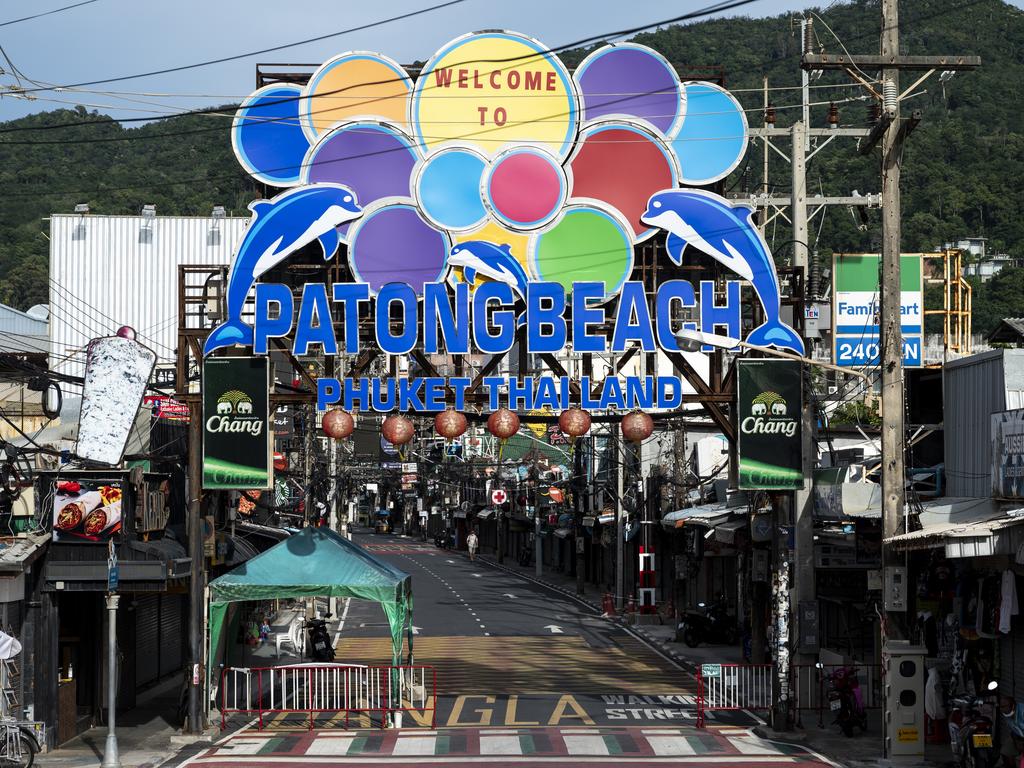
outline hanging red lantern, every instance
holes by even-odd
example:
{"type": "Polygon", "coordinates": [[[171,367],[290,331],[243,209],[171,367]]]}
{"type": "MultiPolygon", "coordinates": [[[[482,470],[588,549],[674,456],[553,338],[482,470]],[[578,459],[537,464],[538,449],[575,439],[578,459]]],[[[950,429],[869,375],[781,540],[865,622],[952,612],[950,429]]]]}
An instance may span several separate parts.
{"type": "Polygon", "coordinates": [[[492,413],[489,417],[487,423],[487,428],[491,434],[500,439],[505,440],[514,435],[518,432],[520,425],[520,420],[517,414],[505,407],[502,407],[492,413]]]}
{"type": "Polygon", "coordinates": [[[562,432],[572,439],[579,437],[587,433],[590,429],[592,420],[589,412],[581,408],[575,406],[563,411],[559,416],[558,424],[562,432]]]}
{"type": "Polygon", "coordinates": [[[644,412],[639,410],[634,410],[624,416],[621,422],[622,435],[625,440],[639,444],[649,437],[650,437],[654,429],[654,423],[652,417],[644,412]]]}
{"type": "Polygon", "coordinates": [[[341,440],[349,437],[352,433],[354,429],[354,420],[351,414],[341,409],[331,409],[325,413],[322,419],[322,431],[328,437],[335,440],[341,440]]]}
{"type": "Polygon", "coordinates": [[[404,416],[400,415],[389,415],[383,421],[381,427],[382,434],[392,445],[399,446],[408,443],[414,435],[415,428],[411,420],[404,416]]]}
{"type": "Polygon", "coordinates": [[[453,409],[448,409],[435,415],[435,429],[439,435],[448,440],[453,440],[463,434],[467,430],[468,422],[465,415],[453,409]]]}

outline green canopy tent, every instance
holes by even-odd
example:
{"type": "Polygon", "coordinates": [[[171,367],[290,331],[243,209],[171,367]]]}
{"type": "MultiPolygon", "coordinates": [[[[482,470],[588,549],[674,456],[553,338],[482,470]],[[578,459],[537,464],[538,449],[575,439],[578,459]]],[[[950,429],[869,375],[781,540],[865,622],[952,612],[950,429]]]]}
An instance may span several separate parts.
{"type": "Polygon", "coordinates": [[[401,664],[404,632],[408,631],[409,664],[413,655],[412,620],[413,603],[411,577],[331,530],[324,528],[305,528],[210,583],[210,658],[213,659],[222,637],[229,603],[250,600],[314,597],[346,597],[377,602],[382,605],[389,624],[393,648],[393,665],[401,664]]]}

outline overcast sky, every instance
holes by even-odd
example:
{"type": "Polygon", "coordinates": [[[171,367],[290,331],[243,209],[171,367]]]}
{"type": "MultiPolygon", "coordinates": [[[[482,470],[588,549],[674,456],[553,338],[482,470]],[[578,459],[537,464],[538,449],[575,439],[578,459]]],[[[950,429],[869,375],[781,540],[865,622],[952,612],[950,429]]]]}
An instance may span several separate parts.
{"type": "MultiPolygon", "coordinates": [[[[99,0],[55,14],[14,24],[3,22],[72,4],[76,0],[35,0],[28,2],[0,1],[0,45],[18,70],[28,78],[46,84],[69,84],[124,76],[254,51],[340,31],[428,7],[444,0],[392,0],[358,3],[335,0],[173,0],[99,0]]],[[[318,63],[346,49],[380,51],[403,63],[426,58],[453,36],[482,29],[509,29],[532,35],[552,48],[587,37],[652,23],[706,7],[710,0],[645,0],[639,3],[614,0],[468,0],[416,17],[277,52],[175,73],[92,86],[90,90],[119,93],[38,92],[35,102],[5,95],[0,100],[0,120],[79,103],[123,118],[236,101],[253,90],[256,62],[318,63]],[[190,94],[172,99],[161,94],[190,94]]],[[[757,0],[732,13],[770,17],[821,4],[790,0],[757,0]]],[[[1,62],[3,87],[17,83],[6,62],[1,62]]]]}

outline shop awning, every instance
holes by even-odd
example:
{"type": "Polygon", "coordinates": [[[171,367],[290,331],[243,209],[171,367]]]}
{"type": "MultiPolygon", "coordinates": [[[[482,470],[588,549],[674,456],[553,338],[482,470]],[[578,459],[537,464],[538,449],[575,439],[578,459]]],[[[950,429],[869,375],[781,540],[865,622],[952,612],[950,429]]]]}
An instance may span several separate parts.
{"type": "Polygon", "coordinates": [[[554,531],[554,535],[559,538],[568,538],[572,533],[571,529],[567,528],[559,528],[554,531]]]}
{"type": "Polygon", "coordinates": [[[725,502],[691,507],[664,514],[661,521],[663,526],[668,529],[673,529],[688,524],[714,527],[728,520],[736,508],[727,506],[725,502]]]}
{"type": "Polygon", "coordinates": [[[922,511],[918,516],[920,529],[888,538],[884,541],[898,550],[917,550],[945,547],[947,557],[954,558],[982,556],[996,554],[1010,554],[1015,551],[1010,535],[1004,535],[1005,530],[1024,522],[1024,514],[1009,514],[1000,510],[996,502],[989,498],[943,498],[924,502],[922,511]]]}
{"type": "Polygon", "coordinates": [[[736,532],[745,528],[749,525],[749,521],[746,515],[742,515],[718,524],[714,527],[716,540],[723,543],[731,544],[735,542],[736,532]]]}
{"type": "Polygon", "coordinates": [[[481,520],[487,519],[493,515],[495,511],[493,508],[485,508],[476,513],[476,519],[481,520]]]}

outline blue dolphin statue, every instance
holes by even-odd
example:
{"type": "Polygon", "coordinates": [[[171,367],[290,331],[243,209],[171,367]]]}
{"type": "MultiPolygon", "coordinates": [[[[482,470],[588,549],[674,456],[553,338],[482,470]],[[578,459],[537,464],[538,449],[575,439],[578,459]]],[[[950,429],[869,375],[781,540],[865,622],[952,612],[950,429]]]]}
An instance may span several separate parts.
{"type": "Polygon", "coordinates": [[[450,250],[449,265],[462,267],[466,281],[471,284],[480,276],[509,284],[521,297],[525,298],[529,279],[522,265],[511,253],[511,246],[507,244],[497,245],[488,241],[477,240],[457,244],[450,250]]]}
{"type": "Polygon", "coordinates": [[[750,219],[753,210],[744,206],[734,206],[726,199],[708,191],[692,189],[673,189],[656,193],[649,200],[641,221],[668,231],[667,248],[670,258],[677,264],[681,263],[684,247],[690,245],[712,257],[750,282],[753,286],[767,318],[766,322],[750,332],[745,341],[751,345],[788,349],[802,356],[805,352],[803,341],[796,331],[780,320],[780,290],[774,262],[767,244],[750,219]]]}
{"type": "Polygon", "coordinates": [[[238,248],[229,273],[226,298],[227,316],[226,321],[213,330],[205,342],[204,355],[221,348],[253,344],[253,329],[241,320],[241,314],[248,295],[258,277],[304,246],[316,240],[320,242],[325,260],[329,260],[336,252],[340,243],[336,227],[360,216],[362,211],[352,190],[338,184],[317,183],[290,189],[269,200],[255,200],[248,206],[253,214],[244,237],[238,248]]]}

